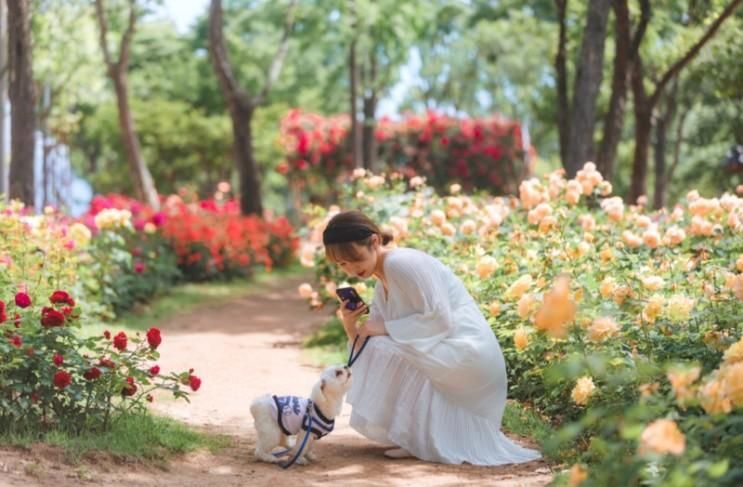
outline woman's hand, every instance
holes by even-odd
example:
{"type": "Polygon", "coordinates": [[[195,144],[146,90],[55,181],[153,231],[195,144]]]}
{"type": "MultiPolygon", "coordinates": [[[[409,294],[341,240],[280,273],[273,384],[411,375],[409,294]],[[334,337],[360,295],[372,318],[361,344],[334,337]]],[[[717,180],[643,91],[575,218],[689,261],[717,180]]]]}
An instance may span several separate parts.
{"type": "Polygon", "coordinates": [[[371,319],[368,320],[363,324],[359,327],[359,333],[362,339],[368,336],[379,336],[388,334],[384,325],[384,321],[378,318],[373,320],[371,319]]]}
{"type": "Polygon", "coordinates": [[[353,340],[357,333],[357,327],[356,325],[360,317],[366,312],[367,306],[365,305],[361,306],[356,309],[349,309],[346,307],[349,301],[347,300],[343,300],[339,311],[342,322],[347,335],[348,335],[349,340],[353,340]]]}

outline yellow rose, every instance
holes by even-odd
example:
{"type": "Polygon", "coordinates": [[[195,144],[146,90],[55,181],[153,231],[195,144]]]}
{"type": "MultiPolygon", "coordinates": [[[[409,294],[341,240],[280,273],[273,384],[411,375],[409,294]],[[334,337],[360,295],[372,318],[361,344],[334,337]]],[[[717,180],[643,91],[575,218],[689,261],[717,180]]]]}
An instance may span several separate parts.
{"type": "Polygon", "coordinates": [[[302,283],[298,288],[298,292],[300,296],[304,299],[308,299],[312,296],[314,291],[313,290],[312,286],[308,283],[302,283]]]}
{"type": "Polygon", "coordinates": [[[666,314],[671,321],[676,323],[688,321],[692,308],[694,307],[695,301],[685,296],[679,295],[675,295],[668,300],[666,314]]]}
{"type": "Polygon", "coordinates": [[[594,319],[587,331],[588,337],[591,341],[598,342],[602,341],[609,337],[616,336],[619,332],[619,326],[613,318],[609,317],[600,317],[595,319],[594,319]]]}
{"type": "Polygon", "coordinates": [[[446,220],[446,216],[444,212],[441,210],[436,210],[432,211],[430,217],[433,224],[437,226],[441,226],[446,220]]]}
{"type": "Polygon", "coordinates": [[[640,441],[639,453],[644,455],[648,453],[681,455],[685,449],[685,437],[679,429],[674,421],[667,419],[659,419],[646,426],[641,434],[640,441]]]}
{"type": "Polygon", "coordinates": [[[469,235],[473,233],[476,229],[476,224],[473,220],[469,219],[464,221],[460,227],[460,230],[463,235],[469,235]]]}
{"type": "Polygon", "coordinates": [[[724,356],[724,360],[725,364],[730,365],[734,364],[738,362],[743,362],[743,337],[742,339],[730,346],[725,352],[724,356]]]}
{"type": "Polygon", "coordinates": [[[508,299],[512,299],[514,300],[520,298],[525,292],[529,290],[532,285],[533,281],[531,275],[527,274],[522,276],[511,285],[506,291],[505,296],[508,299]]]}
{"type": "Polygon", "coordinates": [[[448,223],[444,223],[440,226],[441,230],[441,233],[445,236],[454,236],[456,233],[456,229],[452,224],[447,222],[448,223]]]}
{"type": "Polygon", "coordinates": [[[649,290],[654,291],[661,289],[664,286],[665,282],[661,277],[657,276],[648,276],[650,277],[643,278],[642,281],[644,287],[649,290]]]}
{"type": "Polygon", "coordinates": [[[701,369],[698,367],[694,367],[687,370],[678,370],[674,369],[667,372],[667,377],[672,387],[677,400],[681,405],[694,396],[694,391],[690,387],[699,377],[701,369]]]}
{"type": "Polygon", "coordinates": [[[606,276],[602,281],[599,287],[599,291],[602,297],[607,298],[613,295],[616,288],[615,282],[613,278],[606,276]]]}
{"type": "Polygon", "coordinates": [[[523,350],[528,346],[529,340],[529,333],[523,328],[518,328],[514,333],[514,343],[515,347],[519,350],[523,350]]]}
{"type": "Polygon", "coordinates": [[[74,241],[76,246],[81,247],[86,246],[89,242],[92,236],[91,232],[88,227],[80,223],[74,223],[69,227],[68,234],[70,239],[74,241]]]}
{"type": "Polygon", "coordinates": [[[494,301],[490,303],[489,307],[489,311],[493,316],[497,316],[500,313],[501,309],[501,305],[498,301],[494,301]]]}
{"type": "Polygon", "coordinates": [[[517,304],[517,312],[520,318],[525,320],[530,316],[536,303],[534,296],[528,293],[522,296],[519,300],[517,304]]]}
{"type": "Polygon", "coordinates": [[[480,258],[476,266],[476,273],[481,279],[485,279],[491,276],[497,267],[497,263],[496,259],[491,256],[484,256],[480,258]]]}
{"type": "Polygon", "coordinates": [[[593,395],[596,388],[591,377],[585,376],[578,379],[571,393],[571,397],[576,404],[581,405],[586,405],[591,396],[593,395]]]}
{"type": "Polygon", "coordinates": [[[738,362],[724,369],[724,373],[726,390],[726,394],[734,406],[739,407],[743,406],[743,362],[738,362]]]}
{"type": "Polygon", "coordinates": [[[588,473],[585,467],[579,464],[575,464],[570,468],[569,474],[568,485],[571,487],[577,487],[583,483],[588,477],[588,473]]]}
{"type": "Polygon", "coordinates": [[[537,313],[534,319],[536,328],[541,331],[545,331],[554,338],[563,338],[567,333],[567,325],[575,319],[576,305],[570,294],[570,280],[565,277],[558,277],[555,282],[551,290],[544,295],[543,304],[537,313]]]}
{"type": "Polygon", "coordinates": [[[731,400],[727,397],[725,383],[713,375],[713,379],[704,384],[699,390],[698,395],[702,406],[708,414],[714,414],[729,413],[732,409],[731,400]]]}
{"type": "Polygon", "coordinates": [[[652,295],[645,306],[642,313],[642,317],[646,321],[650,323],[654,323],[657,318],[660,314],[662,310],[665,301],[663,297],[658,295],[652,295]]]}

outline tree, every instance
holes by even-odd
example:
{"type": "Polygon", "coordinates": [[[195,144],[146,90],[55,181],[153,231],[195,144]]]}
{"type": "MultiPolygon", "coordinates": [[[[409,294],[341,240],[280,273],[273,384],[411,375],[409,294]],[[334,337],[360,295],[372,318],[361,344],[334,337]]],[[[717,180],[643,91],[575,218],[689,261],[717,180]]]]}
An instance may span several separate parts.
{"type": "Polygon", "coordinates": [[[7,196],[7,173],[5,147],[5,131],[6,109],[7,71],[8,71],[7,58],[8,51],[6,4],[5,0],[0,0],[0,193],[5,199],[7,196]]]}
{"type": "Polygon", "coordinates": [[[242,214],[255,214],[262,215],[263,209],[260,188],[260,178],[253,150],[252,121],[256,108],[265,102],[272,87],[280,75],[288,48],[288,40],[294,21],[296,1],[291,0],[287,10],[282,37],[266,75],[262,89],[256,95],[251,95],[239,84],[229,58],[223,32],[224,26],[222,0],[211,0],[209,19],[209,49],[213,67],[232,119],[233,131],[233,154],[239,175],[241,207],[242,214]]]}
{"type": "Polygon", "coordinates": [[[9,1],[7,6],[8,20],[8,43],[9,49],[8,62],[10,83],[9,88],[9,97],[11,105],[11,159],[9,183],[9,197],[19,199],[30,207],[34,207],[34,192],[35,100],[32,66],[32,45],[30,27],[30,9],[28,0],[9,1]]]}
{"type": "Polygon", "coordinates": [[[565,65],[565,21],[567,0],[556,0],[560,25],[560,37],[556,63],[558,71],[559,108],[558,123],[568,125],[559,127],[560,133],[562,161],[569,177],[573,177],[586,161],[592,159],[594,150],[593,137],[596,113],[596,103],[603,76],[603,57],[608,17],[611,0],[593,0],[589,2],[579,59],[576,67],[572,103],[570,103],[567,91],[567,77],[565,65]]]}
{"type": "Polygon", "coordinates": [[[640,0],[641,12],[640,20],[632,33],[631,28],[631,23],[628,0],[614,0],[613,5],[615,24],[614,28],[615,46],[610,100],[603,124],[603,135],[596,161],[598,169],[607,180],[612,180],[614,172],[614,163],[618,146],[624,125],[625,106],[632,67],[638,54],[640,44],[646,32],[651,13],[649,0],[640,0]]]}
{"type": "Polygon", "coordinates": [[[120,129],[123,146],[130,168],[132,178],[137,196],[154,208],[159,209],[159,200],[154,182],[142,154],[134,120],[132,115],[128,97],[128,81],[127,74],[129,63],[131,42],[135,29],[137,17],[137,7],[136,0],[128,0],[128,20],[120,42],[118,57],[114,59],[108,45],[108,34],[109,26],[103,0],[95,0],[95,12],[99,27],[99,38],[107,73],[113,83],[117,102],[120,129]]]}
{"type": "Polygon", "coordinates": [[[629,201],[633,202],[646,193],[647,166],[653,122],[654,112],[668,84],[689,64],[705,45],[716,33],[724,21],[739,7],[743,0],[731,0],[723,11],[714,19],[705,32],[686,52],[683,56],[670,65],[653,85],[653,90],[649,95],[646,86],[646,80],[645,63],[640,55],[632,68],[631,83],[634,101],[635,135],[635,141],[630,188],[628,197],[629,201]]]}

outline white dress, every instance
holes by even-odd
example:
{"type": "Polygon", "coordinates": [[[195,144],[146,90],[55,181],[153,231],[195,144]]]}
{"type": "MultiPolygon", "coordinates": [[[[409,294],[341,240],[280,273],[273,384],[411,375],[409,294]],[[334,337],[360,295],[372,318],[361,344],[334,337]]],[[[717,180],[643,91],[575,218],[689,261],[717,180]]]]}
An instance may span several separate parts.
{"type": "Polygon", "coordinates": [[[428,254],[413,249],[397,248],[386,254],[384,272],[388,282],[388,297],[381,282],[376,285],[370,316],[382,317],[389,336],[373,336],[353,367],[353,382],[346,399],[352,406],[350,426],[369,439],[388,445],[398,445],[422,460],[452,464],[498,465],[525,462],[540,458],[539,452],[521,447],[499,431],[508,393],[505,362],[497,340],[478,307],[462,283],[447,266],[428,254]]]}

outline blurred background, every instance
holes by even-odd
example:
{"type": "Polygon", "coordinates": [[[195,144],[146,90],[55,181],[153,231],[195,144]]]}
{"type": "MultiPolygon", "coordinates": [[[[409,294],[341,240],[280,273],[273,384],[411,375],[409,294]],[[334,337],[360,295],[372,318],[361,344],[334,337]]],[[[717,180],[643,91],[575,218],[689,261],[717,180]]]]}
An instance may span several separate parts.
{"type": "Polygon", "coordinates": [[[245,214],[264,212],[294,215],[303,202],[332,202],[334,185],[345,170],[359,167],[424,175],[436,186],[459,181],[467,191],[514,192],[522,178],[564,167],[570,177],[589,159],[628,202],[646,194],[654,207],[672,204],[691,187],[716,195],[740,184],[743,162],[735,147],[743,141],[743,12],[738,1],[705,0],[536,0],[528,2],[509,0],[159,0],[7,0],[2,3],[0,107],[0,192],[20,199],[38,211],[50,204],[77,215],[86,211],[94,194],[120,193],[157,206],[159,196],[185,190],[210,199],[219,182],[227,182],[245,214]]]}

